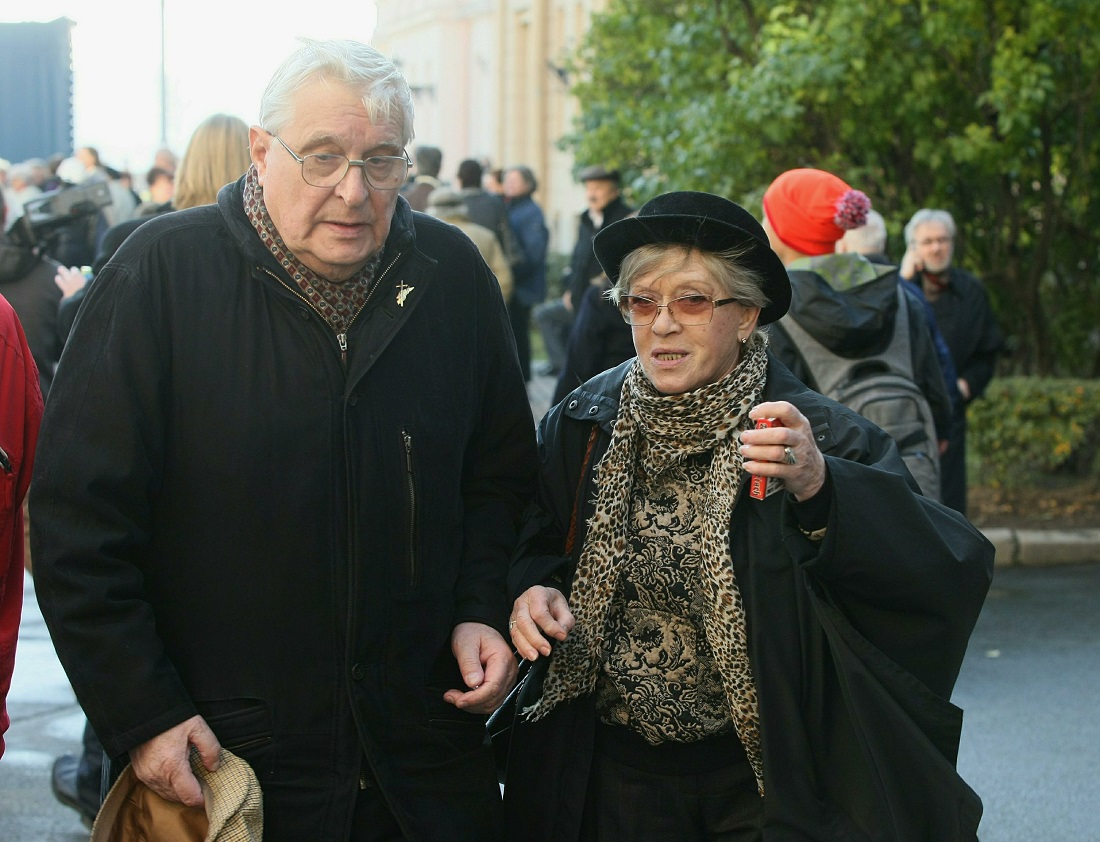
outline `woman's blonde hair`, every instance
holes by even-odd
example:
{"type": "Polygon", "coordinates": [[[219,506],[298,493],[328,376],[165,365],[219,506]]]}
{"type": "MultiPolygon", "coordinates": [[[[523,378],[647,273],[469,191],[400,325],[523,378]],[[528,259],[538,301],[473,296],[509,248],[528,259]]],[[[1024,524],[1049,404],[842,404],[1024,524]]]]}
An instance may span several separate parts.
{"type": "Polygon", "coordinates": [[[215,114],[202,121],[192,135],[176,176],[176,185],[172,203],[174,208],[183,209],[216,202],[218,192],[224,185],[237,180],[250,167],[249,138],[248,125],[238,117],[224,114],[215,114]]]}

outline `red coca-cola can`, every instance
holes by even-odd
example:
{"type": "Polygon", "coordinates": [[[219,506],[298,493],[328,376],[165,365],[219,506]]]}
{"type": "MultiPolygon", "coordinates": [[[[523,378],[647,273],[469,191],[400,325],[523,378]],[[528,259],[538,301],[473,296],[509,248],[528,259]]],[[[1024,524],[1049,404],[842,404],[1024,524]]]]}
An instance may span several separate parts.
{"type": "MultiPolygon", "coordinates": [[[[752,498],[760,500],[765,498],[767,491],[767,477],[758,475],[753,475],[750,482],[750,488],[749,493],[752,498]]],[[[779,427],[783,426],[779,420],[772,418],[763,418],[756,421],[755,426],[756,429],[779,427]]]]}

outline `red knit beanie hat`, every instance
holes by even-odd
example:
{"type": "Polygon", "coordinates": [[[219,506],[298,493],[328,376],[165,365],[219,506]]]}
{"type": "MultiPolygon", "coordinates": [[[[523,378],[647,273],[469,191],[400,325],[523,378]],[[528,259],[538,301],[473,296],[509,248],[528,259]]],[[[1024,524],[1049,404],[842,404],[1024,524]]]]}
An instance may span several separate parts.
{"type": "Polygon", "coordinates": [[[865,194],[852,188],[837,176],[819,169],[801,168],[787,171],[776,178],[764,194],[763,205],[766,216],[772,228],[781,241],[802,254],[815,256],[834,252],[836,242],[843,236],[845,231],[865,224],[872,203],[865,194]]]}

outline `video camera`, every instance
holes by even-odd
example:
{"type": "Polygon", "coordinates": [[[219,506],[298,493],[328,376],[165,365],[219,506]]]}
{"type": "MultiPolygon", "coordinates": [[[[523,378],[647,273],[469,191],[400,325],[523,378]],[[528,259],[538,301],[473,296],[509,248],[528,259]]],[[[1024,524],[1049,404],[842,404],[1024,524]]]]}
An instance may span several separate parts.
{"type": "Polygon", "coordinates": [[[23,216],[14,223],[8,233],[9,237],[14,244],[32,249],[45,244],[53,233],[77,220],[97,214],[101,209],[113,203],[108,184],[104,181],[95,181],[84,184],[66,187],[49,193],[25,203],[23,216]]]}

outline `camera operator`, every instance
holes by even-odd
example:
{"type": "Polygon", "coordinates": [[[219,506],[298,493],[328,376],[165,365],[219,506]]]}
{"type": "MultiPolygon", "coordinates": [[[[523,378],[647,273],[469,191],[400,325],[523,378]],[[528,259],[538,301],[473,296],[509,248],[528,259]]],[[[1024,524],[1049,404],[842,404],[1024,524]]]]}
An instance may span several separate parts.
{"type": "MultiPolygon", "coordinates": [[[[27,341],[38,369],[42,394],[47,395],[63,345],[58,328],[58,308],[62,293],[53,279],[60,265],[29,243],[20,242],[13,232],[21,226],[13,226],[12,230],[0,235],[0,292],[10,303],[23,326],[27,341]]],[[[0,230],[4,227],[6,209],[0,194],[0,230]]]]}

